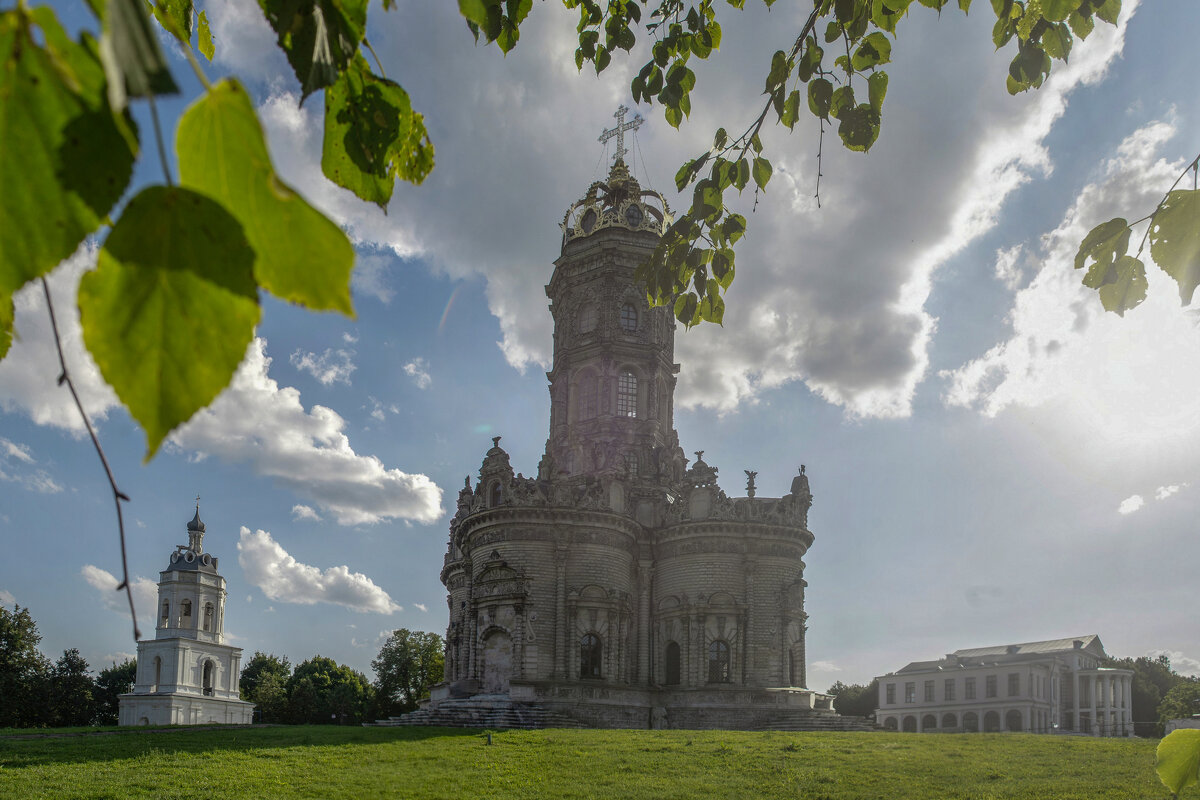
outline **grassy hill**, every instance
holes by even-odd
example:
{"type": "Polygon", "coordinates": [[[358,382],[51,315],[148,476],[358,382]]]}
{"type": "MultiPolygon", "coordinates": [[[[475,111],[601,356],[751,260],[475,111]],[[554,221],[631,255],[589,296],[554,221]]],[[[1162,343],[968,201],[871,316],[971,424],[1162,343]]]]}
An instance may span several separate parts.
{"type": "Polygon", "coordinates": [[[1076,798],[1089,800],[1170,797],[1154,773],[1154,741],[1020,735],[928,735],[869,733],[828,733],[554,730],[495,732],[491,747],[478,731],[411,728],[274,727],[249,729],[140,731],[132,729],[98,734],[32,739],[0,734],[0,798],[352,798],[611,798],[615,799],[778,798],[813,800],[932,798],[1076,798]]]}

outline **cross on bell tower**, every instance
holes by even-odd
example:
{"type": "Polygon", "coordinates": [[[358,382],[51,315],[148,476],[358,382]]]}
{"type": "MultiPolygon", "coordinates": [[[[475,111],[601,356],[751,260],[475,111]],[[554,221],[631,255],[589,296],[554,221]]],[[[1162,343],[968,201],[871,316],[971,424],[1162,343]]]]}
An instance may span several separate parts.
{"type": "Polygon", "coordinates": [[[605,129],[597,140],[604,145],[611,138],[616,137],[617,145],[614,155],[614,163],[623,162],[623,156],[630,151],[624,148],[624,131],[635,131],[643,124],[644,120],[638,113],[630,122],[625,122],[624,118],[629,109],[623,105],[620,105],[617,112],[613,115],[617,120],[617,125],[611,129],[605,129]]]}

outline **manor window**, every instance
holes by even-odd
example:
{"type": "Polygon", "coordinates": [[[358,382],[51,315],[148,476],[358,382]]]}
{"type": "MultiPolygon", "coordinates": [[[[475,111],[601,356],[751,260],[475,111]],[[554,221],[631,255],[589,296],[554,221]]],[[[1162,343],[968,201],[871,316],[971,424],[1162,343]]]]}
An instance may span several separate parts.
{"type": "Polygon", "coordinates": [[[986,685],[985,694],[986,698],[994,698],[998,696],[997,682],[997,676],[994,675],[986,676],[986,685]]]}
{"type": "MultiPolygon", "coordinates": [[[[944,700],[949,701],[955,701],[955,683],[954,679],[946,679],[944,686],[944,700]]],[[[949,726],[953,728],[953,725],[949,726]]]]}
{"type": "Polygon", "coordinates": [[[892,683],[886,684],[886,704],[895,704],[896,700],[896,686],[892,683]]]}
{"type": "Polygon", "coordinates": [[[708,677],[708,683],[727,683],[731,682],[730,657],[730,648],[728,643],[722,640],[715,640],[709,644],[708,677]]]}
{"type": "Polygon", "coordinates": [[[905,703],[916,703],[916,682],[905,682],[905,703]]]}
{"type": "Polygon", "coordinates": [[[1008,696],[1017,696],[1020,692],[1020,673],[1010,673],[1008,676],[1008,696]]]}
{"type": "Polygon", "coordinates": [[[976,679],[973,677],[965,678],[965,691],[964,693],[965,699],[971,700],[976,699],[976,679]]]}
{"type": "Polygon", "coordinates": [[[935,702],[935,681],[931,680],[924,681],[924,702],[935,702]]]}

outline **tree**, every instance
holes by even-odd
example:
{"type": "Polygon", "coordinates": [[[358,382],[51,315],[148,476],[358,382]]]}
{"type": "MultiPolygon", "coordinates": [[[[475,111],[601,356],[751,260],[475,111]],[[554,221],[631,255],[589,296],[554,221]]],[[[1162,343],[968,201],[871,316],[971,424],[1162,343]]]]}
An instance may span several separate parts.
{"type": "Polygon", "coordinates": [[[291,677],[292,669],[287,657],[280,658],[272,654],[265,654],[260,651],[256,651],[252,657],[242,669],[239,681],[239,688],[242,699],[253,701],[253,697],[261,682],[268,676],[276,676],[281,677],[284,684],[291,677]]]}
{"type": "Polygon", "coordinates": [[[73,648],[63,652],[50,671],[50,695],[53,724],[57,726],[84,726],[92,724],[95,715],[94,700],[96,686],[87,661],[82,658],[78,649],[73,648]]]}
{"type": "Polygon", "coordinates": [[[114,662],[111,666],[101,670],[95,680],[93,725],[117,725],[119,716],[119,695],[132,691],[136,679],[137,659],[127,659],[119,664],[114,662]]]}
{"type": "Polygon", "coordinates": [[[444,641],[437,633],[417,632],[402,628],[394,631],[382,647],[378,656],[370,663],[376,675],[375,686],[380,717],[415,710],[419,699],[428,695],[430,686],[442,680],[444,663],[444,641]]]}
{"type": "Polygon", "coordinates": [[[14,605],[12,612],[0,606],[0,727],[22,727],[48,724],[47,701],[47,684],[51,666],[36,646],[42,641],[36,625],[27,608],[14,605]]]}
{"type": "Polygon", "coordinates": [[[1159,720],[1159,708],[1161,700],[1173,687],[1187,679],[1173,670],[1168,656],[1164,654],[1155,657],[1144,656],[1136,658],[1108,659],[1103,665],[1134,671],[1131,683],[1131,714],[1136,734],[1149,737],[1159,737],[1164,733],[1159,720]]]}
{"type": "Polygon", "coordinates": [[[1167,692],[1158,709],[1159,723],[1165,728],[1165,724],[1171,719],[1189,719],[1196,715],[1200,715],[1200,679],[1190,678],[1184,678],[1167,692]]]}
{"type": "Polygon", "coordinates": [[[866,717],[874,714],[878,704],[878,680],[874,679],[867,685],[851,684],[845,684],[839,681],[831,686],[828,693],[835,697],[834,707],[841,715],[866,717]]]}
{"type": "Polygon", "coordinates": [[[298,665],[288,682],[289,710],[290,721],[298,723],[323,724],[363,721],[373,701],[374,691],[365,676],[344,665],[339,665],[331,659],[318,655],[298,665]]]}

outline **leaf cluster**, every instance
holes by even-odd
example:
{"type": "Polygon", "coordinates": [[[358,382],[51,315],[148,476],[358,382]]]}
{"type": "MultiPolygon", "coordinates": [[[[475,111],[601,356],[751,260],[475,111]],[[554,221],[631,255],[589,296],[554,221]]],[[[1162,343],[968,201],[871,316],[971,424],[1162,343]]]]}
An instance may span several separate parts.
{"type": "MultiPolygon", "coordinates": [[[[835,127],[844,148],[867,153],[880,135],[889,77],[882,67],[891,61],[899,23],[915,5],[941,12],[952,0],[812,0],[812,9],[788,48],[774,51],[766,67],[761,114],[737,137],[718,129],[712,148],[683,164],[675,178],[679,192],[692,187],[691,205],[666,231],[659,246],[637,274],[652,304],[671,306],[677,318],[686,325],[723,321],[724,298],[735,273],[735,243],[746,232],[746,219],[726,206],[725,191],[733,187],[740,195],[753,181],[755,200],[765,190],[773,169],[760,135],[768,118],[792,131],[807,108],[823,138],[826,127],[835,127]]],[[[589,62],[598,74],[610,64],[614,51],[632,51],[640,31],[650,41],[650,58],[630,82],[634,101],[662,105],[665,121],[677,128],[690,113],[697,76],[688,65],[691,59],[707,59],[720,49],[722,30],[715,0],[563,0],[567,8],[579,10],[577,69],[589,62]]],[[[998,50],[1014,41],[1017,51],[1010,65],[1007,87],[1011,94],[1042,86],[1053,60],[1067,60],[1074,40],[1088,37],[1098,19],[1115,25],[1121,0],[989,0],[994,17],[993,42],[998,50]]],[[[527,12],[509,13],[523,4],[487,0],[459,0],[471,29],[508,52],[517,41],[516,28],[527,12]],[[479,9],[488,8],[487,26],[479,9]]],[[[735,12],[743,9],[747,0],[726,0],[725,6],[735,12]]],[[[955,0],[958,9],[967,13],[973,0],[955,0]]]]}
{"type": "MultiPolygon", "coordinates": [[[[189,0],[89,0],[100,29],[71,41],[50,8],[19,5],[0,14],[0,178],[9,188],[0,201],[0,357],[5,356],[13,337],[15,291],[44,275],[107,225],[96,270],[85,275],[78,294],[84,341],[105,378],[147,433],[149,459],[168,434],[216,397],[243,358],[261,314],[260,291],[313,310],[353,314],[349,283],[355,252],[346,234],[280,179],[273,166],[263,131],[250,97],[234,77],[211,85],[192,49],[211,60],[215,46],[206,13],[189,0]],[[165,183],[143,188],[115,212],[130,183],[143,142],[127,108],[131,99],[145,98],[154,113],[154,97],[179,92],[154,30],[156,24],[176,38],[205,89],[179,120],[175,142],[180,176],[174,182],[156,121],[155,132],[165,183]]],[[[434,151],[423,121],[401,86],[372,70],[364,56],[367,0],[261,0],[260,4],[297,78],[303,98],[326,90],[322,170],[332,181],[386,210],[397,178],[420,184],[433,167],[434,151]]]]}

